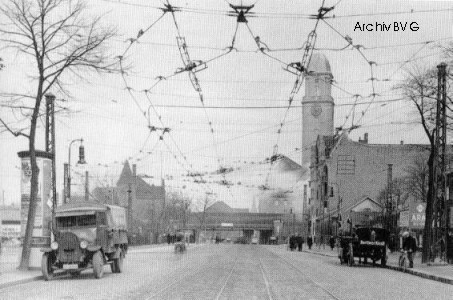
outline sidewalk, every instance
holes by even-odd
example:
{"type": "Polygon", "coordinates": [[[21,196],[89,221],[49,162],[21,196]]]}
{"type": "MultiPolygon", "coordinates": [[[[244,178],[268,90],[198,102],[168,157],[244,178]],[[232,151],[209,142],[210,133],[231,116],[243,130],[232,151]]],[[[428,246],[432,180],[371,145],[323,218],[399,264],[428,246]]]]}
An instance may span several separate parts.
{"type": "MultiPolygon", "coordinates": [[[[397,271],[404,272],[421,277],[428,279],[439,281],[444,283],[453,284],[453,265],[435,264],[430,266],[421,263],[421,253],[417,252],[414,259],[414,268],[404,270],[398,266],[399,252],[395,252],[391,253],[388,253],[388,257],[387,264],[386,268],[391,269],[397,271]]],[[[303,251],[309,253],[338,258],[337,249],[331,250],[329,246],[322,247],[324,246],[319,247],[315,245],[313,245],[311,250],[309,250],[305,243],[304,246],[303,251]]],[[[380,267],[380,261],[376,264],[380,267]]],[[[358,259],[356,257],[356,263],[358,263],[358,259]]]]}
{"type": "MultiPolygon", "coordinates": [[[[41,270],[33,270],[23,271],[17,270],[20,261],[21,251],[21,247],[2,247],[2,251],[0,255],[0,289],[37,280],[43,280],[41,270]]],[[[129,246],[128,254],[137,253],[166,252],[173,252],[174,247],[173,243],[169,245],[165,244],[154,244],[152,245],[129,246]]],[[[198,244],[190,244],[188,249],[192,249],[198,247],[198,244]]]]}

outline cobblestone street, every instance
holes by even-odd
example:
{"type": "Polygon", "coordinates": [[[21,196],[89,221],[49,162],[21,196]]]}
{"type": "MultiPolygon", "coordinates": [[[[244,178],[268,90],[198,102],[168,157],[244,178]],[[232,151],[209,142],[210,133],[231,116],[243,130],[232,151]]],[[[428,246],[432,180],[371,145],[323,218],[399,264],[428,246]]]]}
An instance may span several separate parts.
{"type": "Polygon", "coordinates": [[[208,244],[204,245],[191,245],[185,254],[175,254],[171,246],[132,249],[125,259],[125,273],[112,274],[106,265],[103,279],[95,280],[91,271],[84,271],[80,277],[61,276],[49,282],[41,280],[1,289],[0,298],[5,299],[391,299],[449,299],[453,291],[453,286],[384,268],[361,265],[351,268],[340,264],[338,258],[303,252],[291,252],[286,250],[286,246],[241,245],[225,244],[218,245],[208,244]]]}

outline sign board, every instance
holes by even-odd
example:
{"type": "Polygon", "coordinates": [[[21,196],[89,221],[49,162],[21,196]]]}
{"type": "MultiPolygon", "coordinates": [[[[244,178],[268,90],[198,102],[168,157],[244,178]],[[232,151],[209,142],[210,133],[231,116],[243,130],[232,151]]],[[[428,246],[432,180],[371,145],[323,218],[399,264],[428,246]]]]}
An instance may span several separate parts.
{"type": "Polygon", "coordinates": [[[233,223],[221,223],[221,227],[233,227],[233,223]]]}
{"type": "Polygon", "coordinates": [[[410,212],[408,210],[406,211],[401,211],[399,217],[399,227],[409,227],[410,212]]]}
{"type": "Polygon", "coordinates": [[[426,203],[423,203],[419,202],[417,203],[412,203],[409,208],[409,215],[410,219],[409,220],[409,227],[415,229],[423,229],[425,225],[426,213],[425,214],[426,207],[426,203]]]}
{"type": "MultiPolygon", "coordinates": [[[[47,204],[48,201],[52,194],[51,184],[51,160],[47,158],[37,157],[38,175],[38,189],[34,223],[32,236],[35,237],[50,236],[50,230],[48,225],[51,220],[51,209],[47,204]]],[[[31,163],[29,157],[22,157],[21,160],[21,237],[25,236],[25,230],[28,218],[28,213],[30,201],[31,173],[31,163]]]]}

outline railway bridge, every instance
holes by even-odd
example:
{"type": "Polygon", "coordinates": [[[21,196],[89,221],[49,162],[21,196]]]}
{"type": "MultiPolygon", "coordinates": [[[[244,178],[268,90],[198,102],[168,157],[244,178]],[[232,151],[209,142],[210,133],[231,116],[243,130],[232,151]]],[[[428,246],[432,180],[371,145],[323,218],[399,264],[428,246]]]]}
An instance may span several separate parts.
{"type": "Polygon", "coordinates": [[[272,237],[277,241],[281,241],[291,234],[297,232],[302,233],[302,223],[296,220],[295,214],[263,213],[229,212],[198,212],[190,214],[184,229],[193,231],[195,235],[201,238],[212,239],[216,237],[234,241],[240,238],[249,242],[254,237],[258,238],[260,243],[266,244],[274,240],[272,237]]]}

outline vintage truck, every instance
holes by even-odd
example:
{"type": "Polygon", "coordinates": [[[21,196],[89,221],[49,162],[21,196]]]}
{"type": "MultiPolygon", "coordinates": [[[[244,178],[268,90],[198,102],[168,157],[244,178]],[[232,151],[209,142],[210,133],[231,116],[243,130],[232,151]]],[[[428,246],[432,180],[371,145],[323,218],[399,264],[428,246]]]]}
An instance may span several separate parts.
{"type": "Polygon", "coordinates": [[[41,267],[45,280],[51,280],[56,273],[69,273],[75,276],[85,269],[93,268],[95,278],[102,278],[104,270],[104,265],[109,264],[113,273],[121,273],[123,269],[123,260],[128,250],[126,209],[122,207],[91,202],[76,202],[59,206],[55,212],[55,222],[54,239],[48,248],[40,249],[43,253],[41,267]]]}

